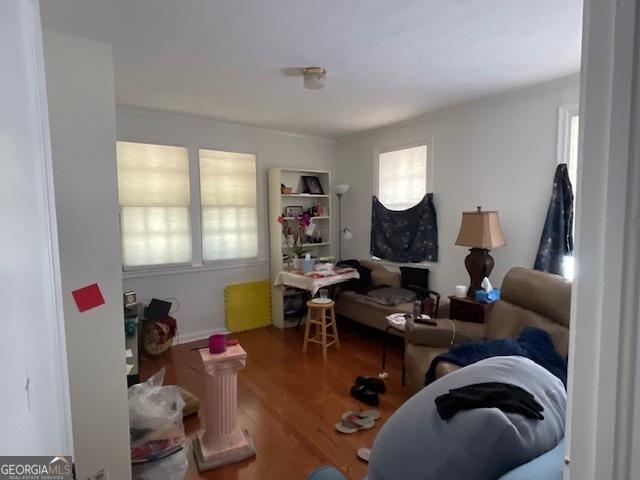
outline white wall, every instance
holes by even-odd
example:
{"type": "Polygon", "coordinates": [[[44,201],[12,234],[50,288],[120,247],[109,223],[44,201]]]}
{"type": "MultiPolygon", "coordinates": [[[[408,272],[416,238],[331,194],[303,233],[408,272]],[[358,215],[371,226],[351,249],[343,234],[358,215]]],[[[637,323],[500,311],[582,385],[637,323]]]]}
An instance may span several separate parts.
{"type": "Polygon", "coordinates": [[[11,0],[3,3],[0,18],[0,57],[2,64],[0,79],[0,153],[2,168],[0,179],[0,267],[0,302],[2,306],[2,334],[0,338],[0,364],[3,368],[0,401],[0,455],[72,455],[64,327],[59,294],[60,286],[50,149],[46,119],[47,111],[38,4],[36,0],[11,0]]]}
{"type": "Polygon", "coordinates": [[[178,321],[178,342],[184,342],[206,337],[214,331],[224,329],[224,287],[229,284],[269,278],[267,217],[268,213],[267,186],[267,169],[279,166],[334,170],[335,152],[335,142],[327,139],[291,134],[260,128],[237,125],[196,117],[167,113],[147,111],[123,107],[117,109],[117,134],[119,140],[125,140],[182,145],[189,147],[194,151],[198,147],[257,152],[258,213],[259,221],[259,257],[256,261],[234,263],[220,267],[202,266],[162,273],[126,273],[124,277],[124,287],[136,290],[139,299],[175,297],[180,303],[180,309],[175,315],[178,321]]]}
{"type": "Polygon", "coordinates": [[[111,46],[54,33],[45,32],[45,60],[49,105],[64,307],[68,355],[73,433],[77,476],[84,479],[106,467],[110,479],[127,480],[130,476],[128,413],[125,371],[121,265],[118,231],[118,208],[116,184],[115,145],[115,105],[111,46]],[[77,309],[69,292],[96,282],[97,282],[107,303],[81,314],[77,309]]]}
{"type": "Polygon", "coordinates": [[[346,137],[338,140],[336,183],[348,183],[352,186],[343,200],[343,226],[351,229],[355,237],[353,241],[343,243],[343,258],[369,258],[371,209],[371,197],[374,193],[374,162],[376,149],[383,149],[426,141],[433,164],[433,181],[439,231],[439,261],[433,264],[431,286],[445,295],[453,294],[455,284],[468,284],[468,275],[464,267],[464,258],[469,250],[453,245],[459,229],[462,211],[473,210],[478,204],[487,210],[498,210],[508,246],[492,251],[496,266],[490,278],[497,287],[508,269],[516,265],[529,267],[533,265],[551,192],[556,162],[556,147],[558,108],[560,104],[578,101],[579,78],[574,76],[510,93],[487,98],[412,121],[346,137]]]}

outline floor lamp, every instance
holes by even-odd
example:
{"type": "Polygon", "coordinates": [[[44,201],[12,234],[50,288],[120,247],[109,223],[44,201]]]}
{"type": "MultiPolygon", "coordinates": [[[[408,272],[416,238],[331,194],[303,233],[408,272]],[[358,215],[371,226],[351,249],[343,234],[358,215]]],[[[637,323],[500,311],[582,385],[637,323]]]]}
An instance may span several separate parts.
{"type": "Polygon", "coordinates": [[[335,191],[338,197],[338,209],[339,231],[338,257],[338,261],[342,260],[341,255],[341,245],[343,238],[347,241],[353,239],[353,235],[348,228],[343,229],[341,219],[341,201],[342,197],[349,189],[349,185],[343,184],[339,184],[335,186],[335,191]]]}

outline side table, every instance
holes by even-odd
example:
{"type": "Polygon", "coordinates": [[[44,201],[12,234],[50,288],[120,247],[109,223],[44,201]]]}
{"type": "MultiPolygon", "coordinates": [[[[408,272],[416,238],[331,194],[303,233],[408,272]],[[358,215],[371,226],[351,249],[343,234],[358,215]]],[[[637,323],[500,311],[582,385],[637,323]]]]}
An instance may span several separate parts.
{"type": "Polygon", "coordinates": [[[449,318],[468,322],[479,323],[485,323],[488,318],[494,303],[481,303],[469,297],[457,297],[452,295],[448,297],[450,300],[450,309],[449,318]]]}

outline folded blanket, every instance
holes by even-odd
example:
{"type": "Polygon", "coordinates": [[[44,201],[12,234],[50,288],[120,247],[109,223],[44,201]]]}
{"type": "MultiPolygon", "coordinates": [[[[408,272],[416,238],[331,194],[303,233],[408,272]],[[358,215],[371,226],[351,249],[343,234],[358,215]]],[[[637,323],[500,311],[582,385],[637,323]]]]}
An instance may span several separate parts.
{"type": "Polygon", "coordinates": [[[400,287],[388,287],[367,292],[367,296],[370,300],[383,305],[393,306],[405,303],[412,302],[417,298],[417,294],[413,291],[400,287]]]}
{"type": "Polygon", "coordinates": [[[567,376],[567,362],[555,349],[548,332],[534,327],[526,327],[522,332],[518,340],[507,339],[479,342],[464,343],[452,346],[448,352],[439,355],[434,358],[425,377],[425,386],[436,380],[435,371],[438,363],[444,361],[452,363],[461,367],[467,366],[484,359],[499,356],[522,356],[532,360],[560,379],[566,388],[567,376]]]}

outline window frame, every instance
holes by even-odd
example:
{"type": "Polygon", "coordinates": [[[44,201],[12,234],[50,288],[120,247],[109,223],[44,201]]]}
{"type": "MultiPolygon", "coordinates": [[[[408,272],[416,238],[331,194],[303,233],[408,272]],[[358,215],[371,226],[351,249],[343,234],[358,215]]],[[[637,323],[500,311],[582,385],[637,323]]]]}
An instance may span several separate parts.
{"type": "Polygon", "coordinates": [[[571,119],[575,116],[579,116],[579,103],[568,103],[559,106],[558,111],[557,157],[557,164],[566,163],[569,168],[570,161],[571,119]]]}
{"type": "Polygon", "coordinates": [[[426,149],[426,172],[425,185],[426,193],[433,192],[433,160],[430,147],[431,142],[424,140],[420,141],[392,146],[379,147],[374,149],[374,180],[373,190],[377,198],[379,193],[379,173],[380,163],[379,159],[381,154],[424,146],[426,149]]]}
{"type": "MultiPolygon", "coordinates": [[[[570,172],[574,167],[578,170],[578,165],[574,166],[570,163],[571,155],[571,139],[572,119],[575,115],[580,119],[579,104],[576,102],[561,104],[558,108],[557,160],[558,165],[565,163],[570,172]]],[[[563,269],[562,276],[567,279],[574,280],[574,256],[565,256],[563,263],[563,269]]],[[[575,209],[576,204],[574,200],[574,219],[573,224],[574,244],[575,242],[575,218],[576,220],[575,209]]],[[[572,185],[574,192],[574,199],[577,185],[572,185]]],[[[578,129],[581,127],[579,123],[578,129]]]]}
{"type": "MultiPolygon", "coordinates": [[[[264,251],[264,220],[263,209],[260,200],[265,191],[261,189],[259,163],[260,156],[257,149],[253,147],[185,142],[169,139],[145,138],[126,136],[118,136],[115,142],[126,142],[178,147],[186,148],[188,153],[190,194],[189,218],[191,223],[192,258],[190,262],[122,267],[123,279],[129,279],[209,271],[262,266],[267,263],[264,251]],[[202,210],[200,190],[200,174],[199,149],[223,151],[233,153],[242,153],[255,155],[256,169],[257,224],[258,238],[258,251],[256,256],[233,259],[215,260],[204,261],[203,256],[202,233],[202,210]]],[[[121,207],[118,201],[118,214],[119,220],[118,227],[119,239],[122,249],[122,236],[120,219],[121,215],[121,207]]],[[[114,159],[117,163],[116,151],[114,143],[114,159]]]]}

